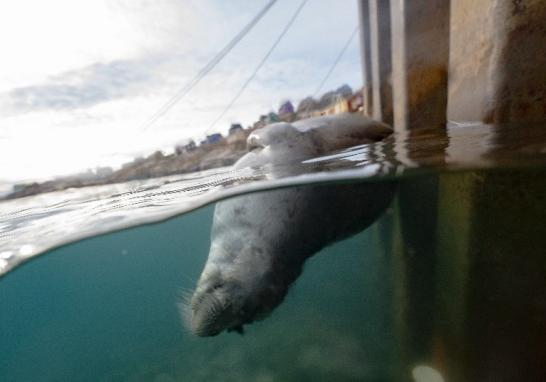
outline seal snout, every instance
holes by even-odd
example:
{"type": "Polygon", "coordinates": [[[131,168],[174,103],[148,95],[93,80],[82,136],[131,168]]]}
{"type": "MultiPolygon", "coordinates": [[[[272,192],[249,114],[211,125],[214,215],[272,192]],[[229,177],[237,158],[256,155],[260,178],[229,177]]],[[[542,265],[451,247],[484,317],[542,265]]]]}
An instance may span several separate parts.
{"type": "Polygon", "coordinates": [[[213,336],[217,335],[224,330],[237,326],[235,317],[231,310],[232,306],[229,300],[216,290],[214,290],[195,297],[192,302],[191,330],[194,335],[202,337],[213,336]]]}

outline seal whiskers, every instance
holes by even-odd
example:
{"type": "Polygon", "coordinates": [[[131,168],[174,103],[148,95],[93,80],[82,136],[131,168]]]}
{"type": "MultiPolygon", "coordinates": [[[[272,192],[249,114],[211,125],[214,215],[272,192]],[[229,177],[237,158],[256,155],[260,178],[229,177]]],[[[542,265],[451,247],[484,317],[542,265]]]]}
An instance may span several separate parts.
{"type": "Polygon", "coordinates": [[[191,302],[194,290],[189,288],[181,288],[178,293],[178,300],[177,305],[179,313],[182,319],[182,323],[186,329],[191,330],[192,310],[191,302]]]}

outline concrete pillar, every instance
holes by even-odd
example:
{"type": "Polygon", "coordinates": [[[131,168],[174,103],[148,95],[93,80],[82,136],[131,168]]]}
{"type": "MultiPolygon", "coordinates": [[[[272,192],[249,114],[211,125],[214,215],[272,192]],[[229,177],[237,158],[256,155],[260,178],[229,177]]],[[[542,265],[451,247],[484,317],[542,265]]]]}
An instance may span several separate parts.
{"type": "Polygon", "coordinates": [[[449,56],[449,18],[450,4],[449,0],[391,0],[392,50],[392,78],[395,130],[399,131],[421,127],[444,127],[446,122],[447,92],[447,79],[449,56]]]}
{"type": "Polygon", "coordinates": [[[369,0],[370,30],[371,60],[373,104],[373,110],[372,117],[377,120],[392,124],[392,98],[391,73],[391,34],[390,11],[390,0],[369,0]]]}
{"type": "MultiPolygon", "coordinates": [[[[523,170],[507,170],[443,173],[424,179],[402,179],[392,218],[382,229],[392,235],[384,253],[392,253],[393,311],[394,333],[399,344],[396,349],[401,380],[408,379],[408,370],[417,365],[430,366],[452,381],[546,380],[546,368],[543,361],[546,354],[546,268],[544,224],[546,174],[543,168],[529,168],[523,170]]],[[[444,128],[446,121],[449,71],[449,119],[500,123],[513,122],[544,122],[546,116],[546,0],[455,0],[391,0],[392,77],[396,155],[406,166],[412,161],[422,163],[419,153],[426,152],[422,147],[412,150],[411,136],[419,133],[419,128],[444,128]]],[[[371,22],[372,64],[380,50],[373,47],[378,28],[371,22]]],[[[369,0],[371,19],[380,1],[369,0]]]]}
{"type": "Polygon", "coordinates": [[[361,56],[363,83],[363,113],[368,116],[372,116],[373,112],[372,78],[371,69],[372,71],[371,60],[370,31],[370,17],[368,0],[358,0],[359,15],[361,56]]]}
{"type": "Polygon", "coordinates": [[[482,121],[488,123],[527,122],[541,122],[546,120],[546,28],[544,27],[546,18],[546,0],[521,0],[517,1],[495,0],[459,0],[452,2],[451,9],[450,73],[449,96],[449,118],[458,121],[482,121]]]}
{"type": "Polygon", "coordinates": [[[443,173],[438,175],[401,179],[399,192],[392,209],[377,225],[381,234],[376,240],[384,249],[384,256],[390,260],[391,272],[385,279],[392,284],[392,332],[396,343],[393,349],[394,380],[410,380],[411,369],[421,364],[436,370],[448,381],[546,381],[546,330],[546,266],[544,224],[546,172],[542,167],[524,170],[480,171],[443,173]],[[426,208],[430,200],[437,200],[437,210],[426,208]]]}
{"type": "Polygon", "coordinates": [[[546,379],[546,367],[543,360],[546,354],[546,267],[544,225],[546,170],[537,169],[442,174],[440,180],[440,201],[438,210],[436,287],[435,322],[435,342],[437,346],[432,357],[442,364],[441,368],[447,375],[446,380],[465,381],[541,381],[546,379]]]}

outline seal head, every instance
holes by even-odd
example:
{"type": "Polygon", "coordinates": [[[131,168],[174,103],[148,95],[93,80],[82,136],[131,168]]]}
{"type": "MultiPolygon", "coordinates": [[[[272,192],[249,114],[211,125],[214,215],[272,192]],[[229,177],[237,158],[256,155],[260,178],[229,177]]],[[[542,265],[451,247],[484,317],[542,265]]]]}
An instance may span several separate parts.
{"type": "Polygon", "coordinates": [[[256,247],[243,248],[239,253],[226,253],[224,249],[216,248],[224,253],[218,254],[213,249],[209,255],[209,260],[201,276],[190,303],[191,309],[191,321],[190,326],[192,333],[198,336],[215,336],[224,330],[237,332],[243,335],[243,326],[267,317],[275,307],[281,303],[287,293],[289,285],[300,275],[303,264],[291,264],[288,268],[275,263],[270,256],[264,256],[264,249],[256,247]]]}

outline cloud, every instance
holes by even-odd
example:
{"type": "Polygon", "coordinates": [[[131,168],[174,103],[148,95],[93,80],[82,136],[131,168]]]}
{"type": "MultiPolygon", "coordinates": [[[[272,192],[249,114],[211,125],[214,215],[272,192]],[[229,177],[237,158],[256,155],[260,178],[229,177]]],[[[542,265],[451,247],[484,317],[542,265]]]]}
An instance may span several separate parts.
{"type": "Polygon", "coordinates": [[[118,60],[107,63],[96,63],[79,70],[75,70],[60,74],[43,84],[16,88],[9,92],[8,97],[13,109],[17,111],[34,111],[48,109],[60,110],[84,108],[133,94],[146,85],[157,84],[157,78],[153,75],[155,64],[140,60],[118,60]]]}
{"type": "MultiPolygon", "coordinates": [[[[243,25],[261,5],[238,1],[228,7],[217,1],[188,1],[162,0],[157,2],[116,0],[108,5],[101,1],[88,10],[92,15],[111,15],[118,24],[107,23],[109,30],[116,38],[106,39],[101,27],[95,28],[95,39],[87,38],[97,47],[99,43],[109,40],[105,47],[109,51],[115,52],[121,44],[111,42],[119,39],[135,49],[127,49],[126,56],[141,52],[135,57],[96,61],[80,68],[67,70],[41,81],[11,88],[7,93],[8,103],[15,112],[39,111],[49,109],[63,111],[90,107],[108,101],[131,96],[143,91],[161,96],[176,93],[176,84],[181,86],[243,25]],[[137,37],[128,38],[127,29],[135,30],[137,37]],[[121,24],[122,15],[128,20],[121,24]]],[[[305,86],[310,89],[316,86],[356,22],[353,1],[322,0],[308,3],[296,23],[253,82],[253,88],[261,87],[263,93],[271,94],[284,88],[282,97],[300,98],[299,89],[305,86]],[[284,64],[289,62],[296,63],[299,76],[284,64]],[[278,70],[284,66],[288,70],[278,70]]],[[[230,81],[230,77],[239,77],[252,70],[254,63],[259,61],[297,4],[279,1],[272,10],[200,86],[214,89],[215,93],[223,92],[220,87],[228,85],[226,94],[237,88],[236,81],[230,81]],[[215,72],[223,74],[223,78],[214,77],[215,72]]],[[[85,17],[79,11],[75,15],[80,23],[85,17]]],[[[55,0],[60,6],[67,0],[55,0]]],[[[353,48],[346,56],[355,56],[353,48]]],[[[87,21],[85,30],[93,29],[87,21]]],[[[75,35],[88,36],[83,31],[75,35]]],[[[191,96],[203,93],[195,90],[191,96]]],[[[228,103],[229,96],[223,102],[228,103]]]]}
{"type": "MultiPolygon", "coordinates": [[[[144,134],[141,127],[167,102],[265,5],[266,1],[235,0],[231,2],[220,0],[97,0],[92,2],[69,0],[52,0],[46,3],[36,0],[0,3],[0,45],[4,48],[0,78],[0,141],[0,163],[9,163],[14,156],[22,158],[1,174],[1,178],[13,178],[72,171],[76,166],[92,166],[93,162],[105,164],[112,154],[125,156],[171,146],[173,142],[189,137],[198,139],[208,133],[219,131],[225,133],[233,121],[249,126],[262,114],[277,109],[281,100],[288,98],[294,103],[314,92],[357,23],[356,2],[352,0],[309,0],[297,21],[240,98],[224,117],[211,129],[211,125],[264,56],[300,2],[279,0],[256,26],[208,76],[144,134]]],[[[357,89],[361,82],[357,37],[322,91],[333,90],[345,82],[357,89]]]]}

